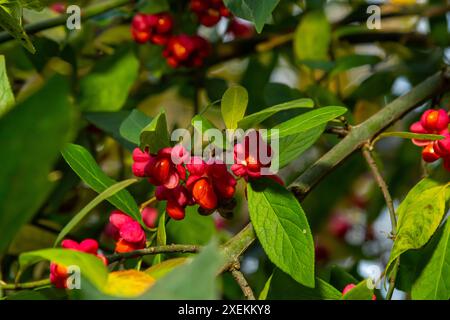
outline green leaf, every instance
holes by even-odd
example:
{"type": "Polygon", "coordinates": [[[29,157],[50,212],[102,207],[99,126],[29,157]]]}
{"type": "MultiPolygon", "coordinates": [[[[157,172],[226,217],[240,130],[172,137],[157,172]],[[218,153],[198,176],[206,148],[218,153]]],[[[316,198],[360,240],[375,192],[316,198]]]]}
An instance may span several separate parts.
{"type": "Polygon", "coordinates": [[[103,201],[113,196],[120,191],[124,189],[134,183],[138,181],[138,179],[129,179],[117,183],[107,188],[89,203],[79,212],[75,215],[72,219],[60,232],[54,244],[56,246],[63,240],[65,236],[69,234],[91,211],[94,208],[103,201]]]}
{"type": "Polygon", "coordinates": [[[339,266],[335,265],[334,265],[330,267],[330,276],[329,283],[341,292],[345,287],[347,285],[351,283],[357,283],[358,281],[349,273],[346,270],[339,266]]]}
{"type": "Polygon", "coordinates": [[[48,260],[55,263],[63,265],[67,267],[72,266],[76,266],[80,268],[81,275],[87,279],[99,289],[102,289],[106,283],[108,275],[108,272],[106,267],[100,259],[94,255],[78,251],[66,249],[54,248],[50,249],[45,249],[24,253],[19,256],[19,262],[22,271],[29,266],[43,260],[48,260]]]}
{"type": "Polygon", "coordinates": [[[352,289],[342,296],[341,300],[372,300],[373,294],[373,289],[370,289],[368,285],[367,280],[364,280],[359,283],[352,289]]]}
{"type": "Polygon", "coordinates": [[[274,127],[273,129],[278,129],[280,138],[306,131],[319,126],[342,115],[347,112],[347,108],[336,106],[330,106],[316,109],[312,111],[302,114],[292,119],[282,123],[274,127]]]}
{"type": "Polygon", "coordinates": [[[80,80],[80,93],[79,104],[83,111],[105,111],[110,112],[120,110],[125,103],[132,85],[137,78],[138,74],[139,62],[131,49],[125,47],[119,50],[113,55],[105,58],[101,60],[96,64],[91,72],[80,80]]]}
{"type": "Polygon", "coordinates": [[[247,91],[244,87],[240,86],[234,86],[227,89],[222,98],[221,107],[221,113],[227,129],[234,129],[238,128],[238,122],[244,117],[245,113],[248,103],[248,95],[247,91]]]}
{"type": "Polygon", "coordinates": [[[189,261],[189,258],[181,257],[183,258],[178,258],[170,259],[154,265],[146,270],[145,269],[145,273],[149,274],[151,276],[156,279],[160,279],[161,278],[173,270],[173,269],[186,263],[189,261]]]}
{"type": "Polygon", "coordinates": [[[311,11],[303,15],[303,17],[295,31],[293,47],[295,55],[298,60],[328,60],[328,50],[331,38],[331,28],[326,16],[322,10],[315,11],[311,11]]]}
{"type": "Polygon", "coordinates": [[[222,264],[223,258],[215,240],[209,244],[190,262],[177,267],[156,282],[150,290],[139,298],[149,300],[211,300],[217,298],[217,291],[215,278],[222,264]]]}
{"type": "Polygon", "coordinates": [[[322,134],[325,129],[326,125],[323,124],[319,126],[300,133],[287,136],[279,139],[279,148],[280,152],[276,154],[272,161],[276,163],[276,158],[278,155],[279,168],[282,168],[287,165],[292,161],[296,159],[304,152],[312,146],[322,134]]]}
{"type": "Polygon", "coordinates": [[[25,32],[22,26],[22,8],[20,3],[16,1],[4,0],[0,2],[0,27],[6,30],[13,37],[21,42],[22,46],[32,53],[35,53],[35,49],[28,36],[25,32]]]}
{"type": "Polygon", "coordinates": [[[156,154],[162,148],[170,146],[170,140],[168,132],[166,118],[164,110],[162,110],[151,122],[150,124],[143,129],[140,134],[140,146],[142,150],[146,147],[149,147],[150,153],[156,154]]]}
{"type": "Polygon", "coordinates": [[[314,107],[314,102],[310,99],[298,99],[273,106],[262,110],[256,113],[254,113],[245,117],[238,122],[238,127],[244,129],[250,128],[256,124],[260,123],[266,119],[277,113],[281,111],[299,108],[310,108],[314,107]]]}
{"type": "Polygon", "coordinates": [[[131,151],[137,146],[122,137],[120,133],[120,127],[125,120],[131,113],[128,111],[119,111],[117,112],[102,112],[84,113],[83,115],[89,122],[109,135],[130,151],[131,151]]]}
{"type": "Polygon", "coordinates": [[[140,134],[143,129],[150,123],[152,119],[138,109],[134,109],[126,119],[122,123],[119,130],[122,137],[138,146],[140,142],[140,134]]]}
{"type": "Polygon", "coordinates": [[[337,300],[341,298],[342,294],[335,288],[320,278],[315,277],[315,287],[311,288],[302,285],[295,281],[288,275],[277,268],[276,268],[269,281],[270,282],[267,294],[267,299],[270,300],[337,300]]]}
{"type": "Polygon", "coordinates": [[[159,218],[158,224],[157,237],[157,245],[159,246],[166,245],[167,243],[167,239],[166,230],[165,225],[166,227],[166,215],[164,211],[159,218]]]}
{"type": "MultiPolygon", "coordinates": [[[[157,246],[167,245],[166,220],[166,214],[164,210],[163,212],[160,216],[158,222],[157,232],[156,241],[157,246]]],[[[162,260],[162,254],[159,254],[154,257],[152,264],[157,264],[161,262],[162,260]]]]}
{"type": "Polygon", "coordinates": [[[15,99],[9,83],[5,62],[5,57],[2,55],[0,55],[0,117],[13,107],[15,103],[15,99]]]}
{"type": "Polygon", "coordinates": [[[225,91],[226,91],[228,87],[227,83],[224,79],[218,78],[207,78],[205,84],[205,89],[208,97],[211,102],[217,101],[219,100],[220,101],[225,91]]]}
{"type": "Polygon", "coordinates": [[[436,182],[432,180],[425,179],[415,186],[408,194],[397,210],[398,219],[397,226],[397,233],[391,253],[389,261],[386,268],[388,275],[392,264],[403,252],[412,249],[416,249],[420,248],[426,244],[432,236],[438,227],[445,213],[446,201],[446,191],[447,185],[441,185],[435,186],[436,182]]]}
{"type": "Polygon", "coordinates": [[[199,245],[204,245],[210,241],[214,235],[216,230],[212,216],[202,216],[197,212],[198,206],[188,206],[186,209],[186,215],[184,219],[179,221],[170,220],[166,227],[168,243],[185,243],[199,245]]]}
{"type": "Polygon", "coordinates": [[[71,134],[73,115],[73,110],[69,100],[69,87],[68,82],[64,77],[57,76],[52,78],[37,92],[18,104],[15,108],[0,118],[0,148],[2,155],[0,170],[0,229],[0,253],[4,252],[9,243],[20,229],[44,203],[53,185],[53,179],[50,173],[54,164],[59,157],[60,148],[67,142],[71,134]]]}
{"type": "Polygon", "coordinates": [[[269,179],[260,179],[249,183],[247,188],[248,196],[248,202],[250,217],[255,229],[258,238],[264,250],[270,259],[275,265],[288,274],[301,284],[310,287],[314,287],[314,246],[311,232],[304,212],[297,200],[286,188],[269,179]]]}
{"type": "Polygon", "coordinates": [[[270,18],[273,10],[275,9],[279,2],[279,0],[224,0],[225,5],[229,8],[232,13],[240,17],[251,21],[255,24],[255,28],[258,33],[261,33],[264,26],[270,18]]]}
{"type": "MultiPolygon", "coordinates": [[[[73,144],[69,144],[61,151],[64,158],[69,165],[86,184],[98,193],[102,193],[108,188],[117,183],[116,181],[106,175],[97,164],[91,154],[82,146],[73,144]]],[[[131,216],[136,220],[141,221],[141,217],[139,209],[135,201],[129,192],[125,190],[121,190],[109,198],[108,201],[117,208],[131,216]]]]}
{"type": "Polygon", "coordinates": [[[447,219],[441,235],[437,244],[437,246],[433,252],[430,259],[413,285],[411,293],[413,299],[418,300],[450,300],[450,219],[447,219]]]}
{"type": "Polygon", "coordinates": [[[221,139],[222,140],[217,140],[215,136],[213,135],[208,134],[207,130],[211,129],[215,129],[217,130],[217,127],[204,117],[200,115],[197,115],[192,118],[191,123],[194,128],[197,132],[198,134],[202,135],[203,139],[211,143],[219,148],[223,148],[225,140],[222,134],[221,139]]]}

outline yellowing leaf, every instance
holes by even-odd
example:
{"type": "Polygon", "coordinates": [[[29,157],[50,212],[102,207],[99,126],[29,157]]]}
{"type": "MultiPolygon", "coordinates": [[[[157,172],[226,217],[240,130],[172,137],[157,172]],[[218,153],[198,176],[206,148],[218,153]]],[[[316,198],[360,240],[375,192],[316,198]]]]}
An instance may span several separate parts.
{"type": "Polygon", "coordinates": [[[113,296],[128,297],[134,297],[138,296],[142,294],[150,288],[154,283],[155,279],[146,273],[135,270],[126,270],[124,271],[120,271],[112,272],[109,274],[107,282],[103,290],[105,293],[113,296]]]}
{"type": "Polygon", "coordinates": [[[170,259],[163,262],[155,265],[145,270],[145,273],[151,276],[156,279],[158,279],[162,277],[171,271],[176,267],[186,263],[188,260],[188,258],[173,258],[175,259],[170,259]]]}
{"type": "Polygon", "coordinates": [[[441,185],[435,186],[435,182],[431,180],[423,180],[413,188],[398,209],[398,224],[396,237],[388,264],[386,269],[389,273],[393,260],[394,261],[404,252],[411,249],[416,249],[420,248],[426,244],[439,226],[445,213],[446,201],[446,191],[447,185],[441,185]]]}

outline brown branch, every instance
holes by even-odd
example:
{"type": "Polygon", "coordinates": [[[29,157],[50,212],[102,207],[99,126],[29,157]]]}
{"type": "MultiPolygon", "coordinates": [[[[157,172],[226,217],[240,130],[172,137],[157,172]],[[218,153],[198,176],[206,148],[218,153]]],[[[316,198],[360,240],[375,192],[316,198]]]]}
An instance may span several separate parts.
{"type": "Polygon", "coordinates": [[[381,190],[385,200],[390,216],[391,224],[392,228],[391,233],[392,237],[394,237],[396,232],[396,223],[397,221],[394,207],[392,198],[389,192],[387,184],[384,179],[381,173],[375,160],[372,155],[369,144],[366,144],[362,149],[362,153],[378,185],[381,190]]]}
{"type": "Polygon", "coordinates": [[[118,253],[106,256],[109,262],[112,262],[124,259],[141,256],[152,255],[162,253],[198,253],[201,247],[194,245],[187,245],[171,244],[173,245],[156,246],[124,253],[118,253]]]}
{"type": "Polygon", "coordinates": [[[236,282],[240,287],[244,295],[247,299],[248,300],[256,300],[253,291],[249,285],[243,274],[240,270],[240,265],[238,261],[237,261],[231,266],[230,271],[236,282]]]}

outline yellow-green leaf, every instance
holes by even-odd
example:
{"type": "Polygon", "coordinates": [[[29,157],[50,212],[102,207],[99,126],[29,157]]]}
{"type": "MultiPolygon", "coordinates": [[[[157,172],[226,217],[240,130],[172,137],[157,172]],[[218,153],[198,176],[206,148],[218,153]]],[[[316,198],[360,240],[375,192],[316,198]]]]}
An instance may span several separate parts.
{"type": "Polygon", "coordinates": [[[441,185],[435,186],[435,182],[431,180],[423,180],[411,190],[405,199],[399,207],[397,211],[398,217],[398,221],[396,237],[386,269],[389,273],[392,263],[404,252],[410,249],[416,249],[420,248],[426,244],[432,236],[440,224],[445,213],[446,201],[446,191],[447,185],[441,185]]]}
{"type": "Polygon", "coordinates": [[[221,113],[227,129],[236,129],[238,126],[238,122],[244,117],[245,113],[248,103],[248,95],[247,91],[244,87],[240,86],[233,86],[227,90],[224,94],[222,98],[221,107],[221,113]]]}

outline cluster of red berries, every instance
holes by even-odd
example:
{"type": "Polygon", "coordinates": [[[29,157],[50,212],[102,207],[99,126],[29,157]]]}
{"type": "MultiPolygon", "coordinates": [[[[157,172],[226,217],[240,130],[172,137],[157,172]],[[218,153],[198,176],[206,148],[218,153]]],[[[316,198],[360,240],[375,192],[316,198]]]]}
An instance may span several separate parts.
{"type": "MultiPolygon", "coordinates": [[[[62,248],[83,252],[94,255],[101,259],[106,266],[108,263],[107,259],[102,255],[98,254],[98,250],[99,246],[97,241],[92,239],[86,239],[79,243],[75,241],[71,240],[64,240],[61,244],[62,248]]],[[[54,263],[50,263],[50,281],[58,288],[67,288],[68,269],[65,266],[54,263]]]]}
{"type": "Polygon", "coordinates": [[[423,147],[422,154],[423,160],[430,163],[442,158],[444,167],[446,170],[450,171],[450,136],[448,128],[450,122],[450,118],[446,110],[442,109],[437,110],[428,110],[423,113],[419,121],[412,124],[410,128],[410,132],[421,134],[435,134],[444,136],[445,138],[441,140],[432,141],[428,140],[412,139],[413,143],[418,146],[423,147]]]}
{"type": "Polygon", "coordinates": [[[173,19],[169,13],[149,14],[138,13],[133,18],[131,26],[131,32],[134,40],[138,43],[142,44],[148,42],[158,45],[164,46],[163,56],[167,59],[168,64],[174,68],[182,66],[187,67],[198,67],[202,65],[204,60],[210,53],[210,45],[207,40],[197,35],[189,35],[183,34],[177,35],[173,35],[173,19]]]}
{"type": "MultiPolygon", "coordinates": [[[[212,213],[217,209],[228,205],[234,195],[236,187],[236,179],[228,170],[226,164],[216,159],[205,161],[199,157],[190,155],[184,147],[178,145],[172,148],[163,148],[156,154],[151,154],[147,151],[136,148],[133,152],[133,158],[134,162],[132,168],[134,175],[147,178],[150,183],[156,186],[155,196],[160,201],[167,201],[166,211],[170,217],[176,220],[182,220],[185,216],[185,208],[189,205],[199,205],[199,212],[206,215],[212,213]]],[[[232,172],[237,176],[245,179],[252,178],[260,178],[262,174],[262,169],[270,167],[270,162],[262,163],[259,148],[266,148],[267,154],[271,154],[270,146],[265,143],[257,132],[258,141],[257,148],[249,148],[249,135],[245,137],[243,144],[236,144],[234,148],[234,163],[231,167],[232,172]]],[[[264,175],[282,184],[282,180],[274,175],[264,175]]]]}
{"type": "Polygon", "coordinates": [[[131,28],[132,35],[134,39],[137,43],[143,43],[150,42],[157,45],[165,45],[168,41],[171,35],[173,27],[173,20],[171,16],[167,13],[154,14],[152,15],[139,13],[134,16],[132,21],[131,28]]]}
{"type": "MultiPolygon", "coordinates": [[[[134,16],[131,25],[131,31],[133,38],[136,42],[141,44],[149,42],[158,45],[164,46],[163,56],[166,58],[168,64],[173,68],[184,67],[200,67],[211,52],[211,45],[207,40],[198,35],[191,35],[183,34],[173,35],[174,20],[168,12],[156,14],[147,14],[139,13],[134,16]]],[[[209,27],[216,25],[222,17],[228,17],[231,15],[229,11],[225,6],[222,0],[191,0],[190,4],[190,8],[196,15],[200,24],[209,27]]],[[[230,22],[228,32],[237,37],[250,37],[253,33],[253,28],[249,25],[239,21],[233,18],[230,22]]]]}

